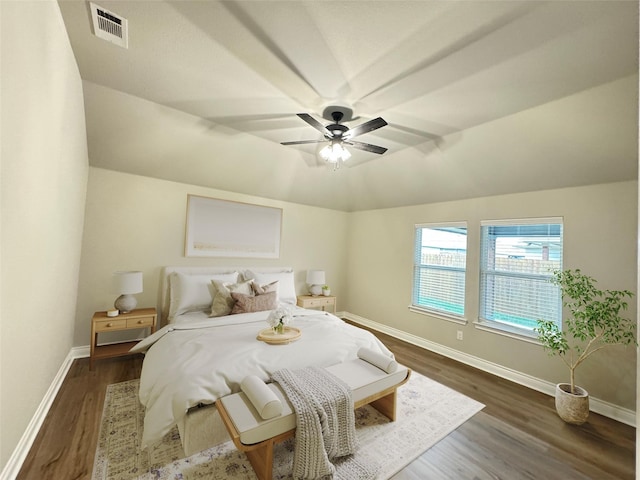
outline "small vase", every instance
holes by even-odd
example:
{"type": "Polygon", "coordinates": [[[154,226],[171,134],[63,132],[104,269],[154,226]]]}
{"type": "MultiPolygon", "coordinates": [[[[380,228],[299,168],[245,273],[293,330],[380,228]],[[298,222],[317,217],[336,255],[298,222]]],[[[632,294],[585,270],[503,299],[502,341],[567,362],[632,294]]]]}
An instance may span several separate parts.
{"type": "Polygon", "coordinates": [[[273,327],[273,332],[276,334],[283,334],[284,332],[284,324],[280,323],[279,324],[273,327]]]}

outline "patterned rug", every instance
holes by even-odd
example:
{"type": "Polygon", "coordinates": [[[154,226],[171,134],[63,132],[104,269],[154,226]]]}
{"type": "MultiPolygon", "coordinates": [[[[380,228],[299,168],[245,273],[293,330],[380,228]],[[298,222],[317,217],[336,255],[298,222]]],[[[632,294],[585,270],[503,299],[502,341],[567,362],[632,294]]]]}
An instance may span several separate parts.
{"type": "MultiPolygon", "coordinates": [[[[176,427],[156,447],[141,452],[138,448],[143,426],[144,408],[138,401],[138,379],[107,386],[106,396],[98,444],[94,461],[93,480],[161,480],[193,480],[198,479],[223,480],[252,480],[256,477],[246,456],[237,450],[230,441],[185,458],[176,427]]],[[[356,425],[359,448],[359,459],[378,466],[377,480],[388,479],[483,408],[482,404],[413,371],[409,382],[398,389],[397,422],[391,422],[368,405],[356,410],[356,425]]],[[[273,479],[290,479],[293,459],[293,439],[277,445],[274,457],[273,479]]]]}

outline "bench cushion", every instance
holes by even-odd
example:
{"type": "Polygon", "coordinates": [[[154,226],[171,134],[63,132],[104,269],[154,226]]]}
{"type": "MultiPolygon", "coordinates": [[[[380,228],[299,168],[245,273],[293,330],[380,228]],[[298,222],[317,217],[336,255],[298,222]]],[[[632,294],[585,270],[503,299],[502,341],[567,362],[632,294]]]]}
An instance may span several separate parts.
{"type": "MultiPolygon", "coordinates": [[[[267,385],[275,394],[282,403],[283,410],[281,415],[267,420],[262,418],[244,392],[229,395],[220,399],[239,433],[241,442],[245,445],[255,444],[295,428],[296,420],[293,408],[280,387],[277,383],[271,383],[267,385]]],[[[400,364],[395,372],[388,374],[377,367],[361,359],[354,359],[325,368],[351,387],[354,403],[399,384],[407,377],[408,369],[400,364]]]]}

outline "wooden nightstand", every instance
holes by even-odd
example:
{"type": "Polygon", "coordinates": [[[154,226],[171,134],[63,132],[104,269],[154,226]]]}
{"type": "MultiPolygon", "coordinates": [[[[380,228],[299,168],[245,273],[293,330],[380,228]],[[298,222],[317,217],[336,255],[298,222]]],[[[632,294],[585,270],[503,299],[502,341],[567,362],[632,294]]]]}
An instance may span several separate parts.
{"type": "Polygon", "coordinates": [[[317,308],[321,307],[324,312],[326,307],[331,306],[335,315],[336,311],[336,296],[320,296],[302,295],[297,297],[297,306],[304,308],[317,308]]]}
{"type": "Polygon", "coordinates": [[[90,370],[92,370],[94,362],[97,359],[128,355],[130,349],[139,341],[129,341],[97,346],[98,334],[110,331],[119,331],[146,328],[150,328],[150,333],[155,333],[157,324],[157,313],[155,308],[144,308],[142,309],[136,309],[128,313],[123,313],[115,317],[108,317],[105,312],[96,312],[92,318],[91,333],[90,356],[90,370]]]}

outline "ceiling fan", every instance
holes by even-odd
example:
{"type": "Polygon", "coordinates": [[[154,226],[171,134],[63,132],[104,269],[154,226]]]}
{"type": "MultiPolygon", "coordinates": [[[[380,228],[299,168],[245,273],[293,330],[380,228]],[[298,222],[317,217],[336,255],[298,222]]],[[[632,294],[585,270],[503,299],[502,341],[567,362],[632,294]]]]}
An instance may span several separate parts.
{"type": "Polygon", "coordinates": [[[284,145],[295,145],[316,143],[331,142],[320,151],[320,155],[329,163],[334,165],[334,169],[339,168],[340,161],[345,162],[351,155],[345,146],[349,146],[361,150],[378,154],[386,153],[387,148],[375,145],[351,140],[355,137],[372,131],[387,125],[386,121],[380,117],[368,121],[351,129],[340,123],[346,115],[348,121],[351,117],[351,109],[343,107],[327,107],[324,112],[325,117],[329,114],[334,123],[325,126],[310,115],[305,113],[297,114],[300,118],[324,135],[324,139],[316,140],[305,140],[280,143],[284,145]]]}

